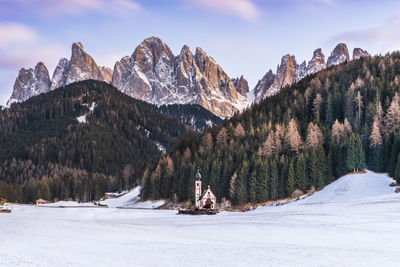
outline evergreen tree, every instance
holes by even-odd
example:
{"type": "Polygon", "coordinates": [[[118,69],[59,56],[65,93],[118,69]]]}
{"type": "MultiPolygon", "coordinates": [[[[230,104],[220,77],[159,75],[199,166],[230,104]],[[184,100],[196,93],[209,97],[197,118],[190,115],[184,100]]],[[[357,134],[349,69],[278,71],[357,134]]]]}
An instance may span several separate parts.
{"type": "Polygon", "coordinates": [[[295,173],[293,161],[291,161],[289,165],[288,176],[287,185],[286,189],[289,196],[291,195],[296,188],[295,179],[295,173]]]}

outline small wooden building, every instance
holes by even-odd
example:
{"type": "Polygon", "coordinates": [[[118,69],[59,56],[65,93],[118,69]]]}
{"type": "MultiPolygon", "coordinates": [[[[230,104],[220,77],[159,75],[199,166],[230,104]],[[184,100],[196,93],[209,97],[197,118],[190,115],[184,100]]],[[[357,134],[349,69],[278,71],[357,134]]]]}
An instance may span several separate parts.
{"type": "Polygon", "coordinates": [[[49,201],[42,199],[37,199],[36,201],[36,205],[45,204],[51,203],[49,201]]]}

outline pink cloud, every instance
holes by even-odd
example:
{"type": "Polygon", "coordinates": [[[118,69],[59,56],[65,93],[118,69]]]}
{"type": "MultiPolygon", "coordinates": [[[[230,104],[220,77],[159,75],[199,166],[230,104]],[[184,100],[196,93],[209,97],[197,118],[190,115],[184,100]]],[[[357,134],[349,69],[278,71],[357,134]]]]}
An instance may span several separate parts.
{"type": "Polygon", "coordinates": [[[259,18],[262,13],[251,0],[184,0],[186,3],[198,6],[212,10],[217,12],[229,14],[233,15],[245,20],[249,21],[253,21],[259,18]]]}
{"type": "Polygon", "coordinates": [[[379,46],[384,49],[391,50],[398,50],[400,45],[400,35],[398,34],[398,30],[400,26],[400,16],[395,16],[397,17],[392,17],[386,20],[382,24],[375,27],[367,28],[344,32],[338,34],[332,37],[327,43],[346,42],[352,42],[356,44],[364,43],[367,44],[373,44],[379,46]]]}
{"type": "Polygon", "coordinates": [[[23,42],[28,42],[33,41],[38,39],[38,37],[36,33],[30,28],[22,24],[10,22],[6,22],[4,23],[0,23],[0,48],[9,46],[23,42]]]}
{"type": "Polygon", "coordinates": [[[67,14],[77,15],[82,14],[88,12],[93,12],[113,14],[128,14],[140,8],[139,4],[138,4],[132,0],[3,0],[5,1],[12,2],[18,5],[23,9],[31,11],[47,16],[51,16],[67,14]]]}

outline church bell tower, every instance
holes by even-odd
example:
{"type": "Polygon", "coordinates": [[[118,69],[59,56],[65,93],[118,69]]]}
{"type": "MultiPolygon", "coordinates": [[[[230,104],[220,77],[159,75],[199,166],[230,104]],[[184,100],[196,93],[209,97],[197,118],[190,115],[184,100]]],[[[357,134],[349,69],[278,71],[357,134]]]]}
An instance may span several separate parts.
{"type": "Polygon", "coordinates": [[[195,180],[195,208],[197,209],[201,209],[202,207],[200,198],[202,193],[201,190],[201,175],[198,167],[197,175],[196,173],[195,180]]]}

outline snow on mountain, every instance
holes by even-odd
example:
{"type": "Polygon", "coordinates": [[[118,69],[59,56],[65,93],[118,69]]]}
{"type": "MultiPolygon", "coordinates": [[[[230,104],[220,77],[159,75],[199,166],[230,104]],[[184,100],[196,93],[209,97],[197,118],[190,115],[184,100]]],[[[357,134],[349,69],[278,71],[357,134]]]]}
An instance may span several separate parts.
{"type": "Polygon", "coordinates": [[[362,57],[369,57],[370,55],[367,51],[360,48],[354,48],[353,51],[353,60],[356,60],[362,57]]]}
{"type": "Polygon", "coordinates": [[[35,68],[35,70],[29,69],[30,70],[21,69],[20,73],[14,86],[14,90],[8,105],[14,102],[22,102],[33,96],[61,87],[74,82],[90,79],[111,82],[112,76],[112,70],[108,68],[98,66],[92,57],[84,51],[83,45],[76,41],[72,46],[71,59],[61,58],[53,74],[52,80],[50,81],[48,72],[44,64],[40,62],[35,68]]]}
{"type": "Polygon", "coordinates": [[[130,57],[124,57],[114,65],[114,70],[112,84],[121,91],[133,97],[156,105],[173,104],[198,104],[209,110],[218,116],[223,118],[232,116],[234,112],[241,111],[249,104],[245,95],[238,95],[238,91],[245,91],[247,82],[242,76],[237,85],[244,88],[236,88],[233,82],[220,66],[200,48],[196,48],[196,53],[193,55],[188,46],[183,47],[180,54],[175,57],[168,46],[160,39],[156,37],[151,37],[146,39],[138,46],[130,57]]]}
{"type": "Polygon", "coordinates": [[[334,65],[337,65],[350,60],[348,49],[345,43],[339,43],[334,49],[328,59],[327,63],[327,67],[330,67],[334,65]]]}
{"type": "MultiPolygon", "coordinates": [[[[347,46],[341,42],[335,47],[330,56],[327,63],[325,63],[325,56],[323,53],[321,48],[316,49],[313,53],[312,59],[306,64],[305,60],[301,65],[297,64],[294,56],[290,55],[286,55],[282,57],[281,63],[277,68],[276,75],[270,69],[253,89],[255,102],[259,102],[266,97],[271,96],[279,92],[282,87],[289,85],[300,80],[306,76],[320,71],[328,67],[342,63],[350,60],[347,46]]],[[[357,59],[363,56],[369,56],[368,52],[359,48],[355,48],[353,52],[353,59],[357,59]]]]}
{"type": "Polygon", "coordinates": [[[84,124],[88,123],[87,118],[88,115],[92,114],[96,106],[96,103],[94,102],[89,106],[88,104],[84,104],[85,106],[89,108],[89,112],[86,114],[82,115],[78,117],[77,116],[77,121],[82,124],[84,124]]]}
{"type": "Polygon", "coordinates": [[[49,92],[51,83],[48,71],[43,62],[39,62],[34,69],[30,68],[28,69],[22,68],[19,72],[19,74],[15,82],[12,94],[10,98],[7,102],[7,106],[11,106],[12,103],[24,101],[33,96],[39,94],[49,92]]]}
{"type": "Polygon", "coordinates": [[[309,75],[318,72],[326,68],[325,57],[320,47],[313,52],[313,56],[311,60],[308,62],[307,71],[306,69],[307,75],[309,75]]]}
{"type": "Polygon", "coordinates": [[[53,90],[57,88],[65,85],[67,79],[70,66],[69,60],[65,58],[61,58],[59,61],[57,66],[53,74],[52,81],[51,85],[50,90],[53,90]]]}

